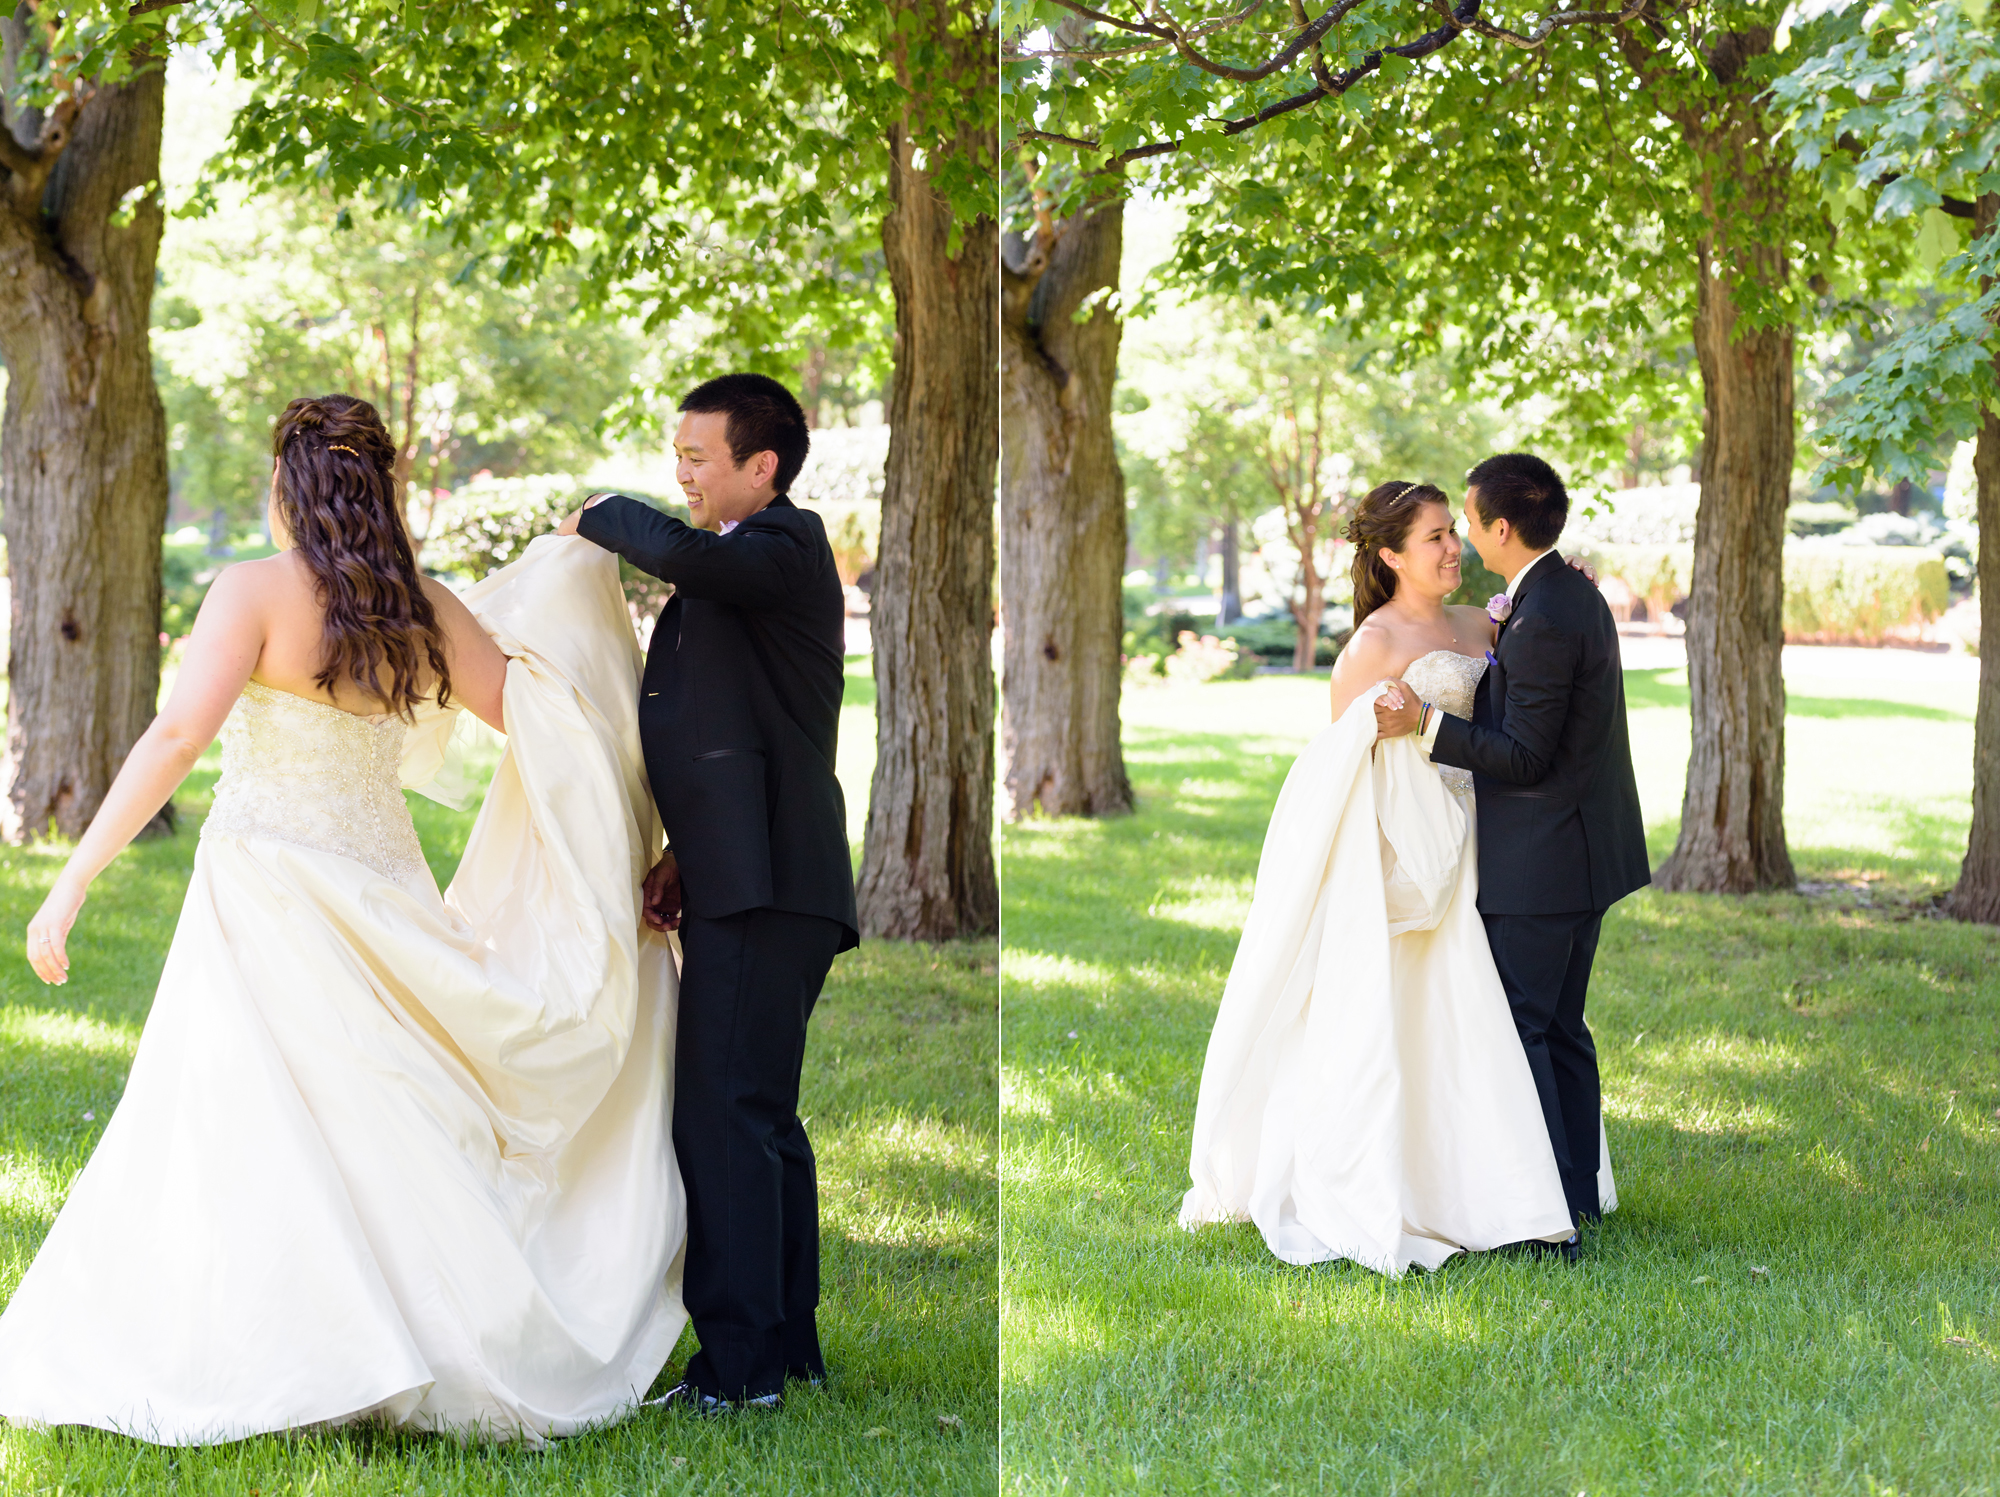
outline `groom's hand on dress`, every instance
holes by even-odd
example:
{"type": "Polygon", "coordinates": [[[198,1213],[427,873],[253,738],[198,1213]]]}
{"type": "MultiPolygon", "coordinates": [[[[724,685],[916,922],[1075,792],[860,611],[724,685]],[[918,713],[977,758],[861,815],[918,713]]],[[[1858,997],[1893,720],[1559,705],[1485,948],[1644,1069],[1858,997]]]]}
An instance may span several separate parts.
{"type": "Polygon", "coordinates": [[[1420,721],[1421,703],[1416,693],[1400,680],[1393,680],[1390,684],[1391,689],[1378,698],[1374,707],[1378,728],[1378,740],[1402,736],[1416,731],[1420,721]]]}
{"type": "Polygon", "coordinates": [[[682,893],[677,861],[672,849],[666,849],[643,881],[642,918],[646,928],[662,933],[677,930],[682,919],[682,893]]]}

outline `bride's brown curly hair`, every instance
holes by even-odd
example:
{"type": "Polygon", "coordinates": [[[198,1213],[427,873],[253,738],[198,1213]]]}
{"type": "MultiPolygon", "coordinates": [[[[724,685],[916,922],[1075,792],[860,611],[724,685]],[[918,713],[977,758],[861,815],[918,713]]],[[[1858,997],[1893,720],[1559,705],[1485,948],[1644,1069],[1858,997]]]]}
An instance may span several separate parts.
{"type": "Polygon", "coordinates": [[[278,509],[297,551],[314,577],[324,611],[321,668],[314,680],[331,695],[343,680],[407,719],[428,693],[423,676],[427,665],[440,703],[448,701],[450,684],[442,630],[423,586],[393,477],[396,449],[373,405],[341,393],[292,400],[278,419],[273,435],[278,509]]]}

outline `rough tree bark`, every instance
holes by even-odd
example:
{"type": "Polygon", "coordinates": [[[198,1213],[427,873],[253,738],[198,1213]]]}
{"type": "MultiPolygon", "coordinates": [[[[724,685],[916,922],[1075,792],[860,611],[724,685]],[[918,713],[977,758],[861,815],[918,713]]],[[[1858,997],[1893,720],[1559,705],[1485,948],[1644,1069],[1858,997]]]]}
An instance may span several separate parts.
{"type": "MultiPolygon", "coordinates": [[[[1980,607],[1980,688],[1975,725],[1973,811],[1967,851],[1959,878],[1946,900],[1946,912],[1959,919],[2000,925],[2000,412],[1987,408],[1977,433],[1974,462],[1977,514],[1980,537],[1977,584],[1980,607]]],[[[1986,193],[1974,204],[1977,234],[2000,233],[2000,194],[1986,193]]],[[[1995,358],[1995,374],[2000,378],[2000,355],[1995,358]]]]}
{"type": "Polygon", "coordinates": [[[1749,326],[1743,318],[1738,285],[1782,288],[1789,270],[1771,228],[1790,196],[1788,151],[1775,142],[1743,63],[1771,49],[1771,33],[1764,29],[1717,35],[1707,53],[1714,86],[1701,106],[1675,112],[1698,162],[1700,194],[1708,229],[1698,253],[1698,299],[1693,332],[1704,392],[1704,427],[1687,642],[1693,733],[1678,843],[1654,877],[1662,889],[1730,893],[1791,887],[1795,881],[1783,826],[1785,688],[1781,671],[1784,525],[1794,459],[1794,330],[1789,324],[1749,326]]]}
{"type": "MultiPolygon", "coordinates": [[[[8,840],[77,835],[89,824],[126,753],[155,714],[160,667],[161,541],[168,501],[165,422],[149,359],[150,307],[163,214],[158,192],[165,77],[157,67],[112,88],[77,79],[68,98],[47,115],[8,109],[0,139],[0,351],[10,375],[0,436],[0,491],[12,586],[7,742],[8,792],[0,823],[8,840]]],[[[0,24],[8,84],[40,32],[31,10],[0,24]]],[[[171,829],[170,805],[149,830],[171,829]]]]}
{"type": "Polygon", "coordinates": [[[1129,811],[1134,801],[1122,757],[1119,716],[1122,630],[1121,584],[1127,548],[1125,485],[1113,442],[1111,410],[1121,326],[1100,295],[1118,285],[1124,203],[1115,199],[1084,209],[1059,224],[1043,221],[1032,236],[1007,235],[1002,266],[1002,575],[1004,634],[1003,776],[1011,815],[1101,816],[1129,811]]]}
{"type": "MultiPolygon", "coordinates": [[[[858,894],[864,936],[929,941],[992,933],[998,922],[997,879],[993,855],[994,685],[992,662],[995,474],[998,455],[997,331],[998,231],[990,215],[964,225],[954,254],[951,210],[930,184],[936,161],[919,166],[905,125],[889,131],[891,207],[882,234],[897,312],[888,451],[871,629],[877,700],[877,751],[858,894]]],[[[960,151],[991,149],[967,130],[957,140],[960,151]]]]}

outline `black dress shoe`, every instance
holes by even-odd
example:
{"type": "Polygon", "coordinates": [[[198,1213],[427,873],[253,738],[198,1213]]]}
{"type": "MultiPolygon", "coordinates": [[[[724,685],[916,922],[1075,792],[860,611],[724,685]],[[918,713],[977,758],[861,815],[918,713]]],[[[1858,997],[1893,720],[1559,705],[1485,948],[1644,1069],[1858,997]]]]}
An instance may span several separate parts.
{"type": "Polygon", "coordinates": [[[648,1401],[644,1406],[662,1408],[671,1412],[691,1414],[700,1417],[717,1417],[741,1411],[778,1411],[782,1409],[782,1394],[775,1393],[734,1400],[702,1392],[689,1383],[681,1382],[657,1399],[648,1401]]]}

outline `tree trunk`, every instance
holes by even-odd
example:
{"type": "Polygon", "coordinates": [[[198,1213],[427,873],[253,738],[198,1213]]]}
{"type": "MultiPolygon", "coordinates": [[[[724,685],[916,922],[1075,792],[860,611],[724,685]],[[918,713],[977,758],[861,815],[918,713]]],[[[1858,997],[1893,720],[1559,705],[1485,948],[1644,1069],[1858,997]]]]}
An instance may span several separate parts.
{"type": "Polygon", "coordinates": [[[1693,334],[1705,394],[1700,486],[1687,633],[1693,740],[1677,845],[1654,879],[1667,890],[1738,893],[1793,886],[1795,879],[1783,827],[1785,689],[1782,674],[1783,536],[1794,458],[1794,329],[1788,324],[1753,327],[1744,322],[1731,278],[1781,289],[1789,271],[1776,233],[1791,189],[1786,152],[1776,144],[1756,102],[1758,85],[1744,80],[1745,62],[1770,50],[1769,29],[1715,34],[1706,53],[1717,88],[1704,109],[1681,114],[1682,129],[1701,164],[1699,183],[1708,232],[1698,251],[1698,298],[1693,334]]]}
{"type": "Polygon", "coordinates": [[[1310,558],[1310,548],[1314,540],[1309,531],[1301,584],[1305,590],[1302,603],[1294,606],[1294,615],[1297,625],[1293,666],[1296,671],[1306,672],[1314,668],[1319,626],[1324,607],[1325,579],[1319,575],[1316,565],[1310,558]]]}
{"type": "MultiPolygon", "coordinates": [[[[962,225],[957,254],[951,253],[952,215],[924,169],[914,165],[912,139],[901,123],[889,132],[891,209],[883,223],[883,241],[897,312],[888,451],[871,625],[877,701],[877,752],[858,893],[862,931],[869,937],[932,941],[994,932],[998,919],[997,881],[993,854],[994,684],[992,664],[995,472],[998,453],[997,341],[998,233],[991,216],[962,225]]],[[[967,131],[957,143],[968,154],[982,147],[967,131]]]]}
{"type": "Polygon", "coordinates": [[[1223,521],[1220,551],[1221,559],[1221,578],[1217,617],[1219,626],[1227,626],[1239,620],[1242,616],[1240,577],[1240,545],[1237,519],[1232,515],[1223,521]]]}
{"type": "MultiPolygon", "coordinates": [[[[1958,919],[2000,925],[2000,414],[1990,408],[1984,411],[1976,440],[1974,466],[1979,543],[1977,589],[1980,611],[1980,686],[1975,727],[1973,806],[1968,846],[1958,882],[1947,898],[1946,911],[1958,919]]],[[[2000,194],[1985,193],[1976,201],[1977,232],[1984,234],[2000,233],[2000,194]]],[[[1996,375],[2000,375],[2000,356],[1996,356],[1996,375]]]]}
{"type": "Polygon", "coordinates": [[[1704,248],[1694,333],[1704,389],[1704,423],[1692,585],[1686,639],[1694,735],[1677,846],[1654,879],[1662,889],[1730,893],[1790,887],[1795,881],[1782,826],[1785,692],[1781,666],[1784,526],[1794,454],[1794,335],[1790,326],[1741,330],[1735,298],[1714,257],[1704,248]]]}
{"type": "Polygon", "coordinates": [[[1123,201],[1112,199],[1038,231],[1033,240],[1008,235],[1002,322],[1002,579],[1004,624],[1004,781],[1012,815],[1099,816],[1129,812],[1134,801],[1122,758],[1119,716],[1122,630],[1121,580],[1127,551],[1125,488],[1110,420],[1121,324],[1100,295],[1117,287],[1122,240],[1123,201]],[[1080,322],[1077,314],[1094,299],[1100,300],[1080,322]]]}
{"type": "MultiPolygon", "coordinates": [[[[8,174],[0,192],[0,347],[10,374],[0,438],[0,482],[12,586],[7,739],[9,791],[0,826],[10,841],[83,832],[130,747],[154,716],[159,685],[162,534],[169,494],[164,415],[153,380],[149,343],[150,307],[163,214],[157,193],[165,81],[157,67],[115,87],[77,86],[83,102],[48,117],[10,112],[0,150],[8,174]]],[[[4,25],[9,77],[36,24],[26,10],[4,25]]],[[[151,829],[171,829],[171,804],[151,829]]]]}

